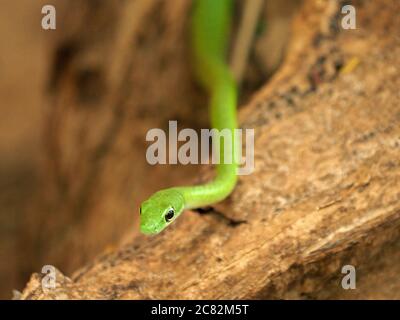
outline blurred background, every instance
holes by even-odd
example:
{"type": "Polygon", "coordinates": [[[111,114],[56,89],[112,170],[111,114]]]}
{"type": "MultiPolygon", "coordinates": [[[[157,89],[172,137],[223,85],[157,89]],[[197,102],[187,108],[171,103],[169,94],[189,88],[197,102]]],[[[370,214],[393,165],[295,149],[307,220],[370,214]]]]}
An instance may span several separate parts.
{"type": "MultiPolygon", "coordinates": [[[[139,203],[159,188],[193,182],[199,167],[188,166],[149,166],[145,160],[146,141],[145,134],[151,128],[167,128],[169,120],[178,120],[179,127],[206,128],[208,124],[206,97],[193,80],[188,49],[188,20],[191,2],[187,0],[164,1],[160,0],[117,1],[81,0],[0,0],[0,99],[1,103],[0,138],[0,298],[11,298],[13,289],[21,290],[33,272],[39,272],[44,264],[52,264],[68,276],[97,255],[112,249],[133,237],[137,231],[137,213],[139,203]],[[42,8],[46,4],[54,5],[57,11],[57,30],[42,30],[42,8]]],[[[282,60],[290,33],[290,20],[302,1],[282,0],[265,2],[259,9],[260,19],[254,27],[255,35],[247,45],[250,64],[244,56],[241,62],[245,67],[242,76],[241,105],[271,76],[282,60]]],[[[233,37],[238,34],[245,1],[237,1],[233,37]]]]}
{"type": "Polygon", "coordinates": [[[43,123],[45,111],[45,101],[44,88],[49,65],[48,39],[40,26],[42,1],[14,1],[0,0],[0,32],[2,41],[0,41],[0,99],[1,103],[0,132],[0,270],[0,298],[10,298],[12,289],[20,287],[26,278],[33,263],[31,253],[34,250],[29,242],[29,237],[24,237],[27,220],[33,218],[26,215],[36,213],[26,208],[35,200],[40,179],[38,171],[41,154],[43,150],[41,139],[43,132],[43,123]]]}

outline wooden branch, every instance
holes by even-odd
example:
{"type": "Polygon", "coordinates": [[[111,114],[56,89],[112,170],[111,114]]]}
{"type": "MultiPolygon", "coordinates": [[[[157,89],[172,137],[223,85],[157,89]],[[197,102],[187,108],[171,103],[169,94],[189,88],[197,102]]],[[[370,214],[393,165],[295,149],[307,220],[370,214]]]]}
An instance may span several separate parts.
{"type": "Polygon", "coordinates": [[[306,0],[293,25],[293,35],[284,64],[273,78],[241,112],[241,123],[244,128],[256,128],[255,173],[241,178],[232,196],[208,213],[187,212],[162,234],[154,237],[137,236],[131,243],[86,265],[69,279],[59,273],[56,289],[44,292],[40,286],[40,275],[34,274],[21,296],[25,299],[69,298],[74,299],[169,299],[306,298],[329,297],[329,292],[337,289],[340,284],[342,265],[353,264],[361,278],[376,264],[383,252],[395,247],[400,238],[400,118],[399,74],[400,39],[394,36],[400,27],[398,15],[400,4],[397,0],[367,1],[354,1],[357,11],[357,30],[340,29],[340,2],[306,0]],[[350,62],[353,67],[342,71],[350,62]]]}

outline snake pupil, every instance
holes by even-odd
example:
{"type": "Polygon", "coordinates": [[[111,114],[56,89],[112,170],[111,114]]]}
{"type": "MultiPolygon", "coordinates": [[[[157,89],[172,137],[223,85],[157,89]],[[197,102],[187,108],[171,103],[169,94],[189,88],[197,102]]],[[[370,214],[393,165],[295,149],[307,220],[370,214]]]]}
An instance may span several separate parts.
{"type": "Polygon", "coordinates": [[[174,210],[172,209],[170,209],[165,216],[165,219],[167,222],[171,221],[174,216],[174,210]]]}

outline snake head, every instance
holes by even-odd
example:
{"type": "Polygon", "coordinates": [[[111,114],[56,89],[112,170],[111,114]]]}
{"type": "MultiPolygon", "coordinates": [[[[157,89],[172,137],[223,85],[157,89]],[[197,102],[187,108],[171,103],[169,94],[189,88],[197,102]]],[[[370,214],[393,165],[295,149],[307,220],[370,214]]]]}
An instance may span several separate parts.
{"type": "Polygon", "coordinates": [[[150,235],[159,233],[176,219],[182,212],[184,208],[184,199],[181,193],[173,188],[169,189],[166,189],[159,191],[154,194],[147,200],[142,203],[140,209],[140,228],[142,233],[150,235]]]}

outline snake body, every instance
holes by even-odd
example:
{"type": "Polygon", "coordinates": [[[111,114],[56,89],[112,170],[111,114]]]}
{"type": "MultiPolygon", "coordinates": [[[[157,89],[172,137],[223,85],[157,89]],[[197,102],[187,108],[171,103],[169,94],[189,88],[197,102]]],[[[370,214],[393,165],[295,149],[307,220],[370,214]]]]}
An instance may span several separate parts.
{"type": "Polygon", "coordinates": [[[161,190],[153,194],[150,198],[143,202],[140,208],[140,229],[143,234],[157,234],[179,217],[184,210],[207,206],[225,199],[233,190],[237,181],[237,163],[233,155],[234,161],[224,161],[226,151],[236,154],[237,143],[234,131],[237,127],[236,105],[237,93],[235,82],[227,64],[225,56],[233,8],[233,0],[195,0],[193,10],[191,22],[191,43],[195,73],[198,82],[202,85],[209,95],[209,108],[211,127],[218,130],[229,129],[232,141],[231,150],[227,150],[222,137],[219,137],[219,151],[220,160],[216,170],[216,176],[214,180],[206,184],[194,186],[180,186],[161,190]]]}

